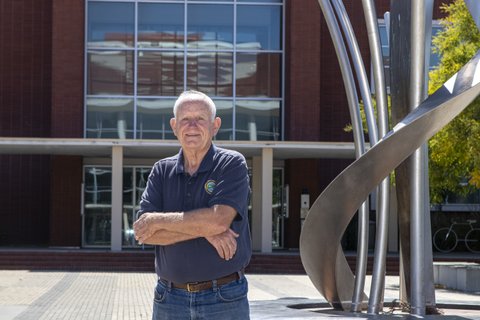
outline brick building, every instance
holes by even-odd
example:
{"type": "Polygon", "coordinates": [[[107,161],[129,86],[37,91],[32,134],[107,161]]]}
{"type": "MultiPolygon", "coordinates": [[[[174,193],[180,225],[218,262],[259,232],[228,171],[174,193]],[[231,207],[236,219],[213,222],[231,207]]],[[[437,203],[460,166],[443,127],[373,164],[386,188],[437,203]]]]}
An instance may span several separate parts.
{"type": "MultiPolygon", "coordinates": [[[[301,227],[300,204],[301,193],[308,194],[312,202],[336,175],[354,159],[353,136],[343,129],[350,121],[344,87],[333,45],[317,0],[226,0],[221,2],[185,0],[159,1],[126,0],[110,1],[86,0],[2,0],[0,4],[0,212],[0,245],[99,248],[118,250],[137,247],[132,237],[131,225],[139,198],[151,165],[159,158],[177,153],[179,147],[167,125],[175,97],[184,89],[197,89],[208,93],[216,103],[224,124],[215,143],[244,153],[252,170],[252,233],[255,250],[267,252],[277,248],[297,249],[301,227]]],[[[356,34],[367,71],[370,67],[368,43],[361,1],[344,1],[356,34]]],[[[377,0],[376,9],[381,23],[391,1],[377,0]]],[[[435,1],[435,18],[440,16],[439,1],[435,1]]]]}

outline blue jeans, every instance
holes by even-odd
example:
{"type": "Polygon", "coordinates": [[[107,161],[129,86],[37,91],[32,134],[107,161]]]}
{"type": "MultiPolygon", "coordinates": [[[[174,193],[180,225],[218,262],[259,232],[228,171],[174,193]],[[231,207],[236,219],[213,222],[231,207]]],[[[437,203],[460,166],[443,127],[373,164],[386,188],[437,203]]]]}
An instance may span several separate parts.
{"type": "Polygon", "coordinates": [[[191,292],[181,289],[173,288],[159,280],[155,290],[152,320],[249,320],[249,305],[247,297],[248,287],[248,281],[243,275],[240,279],[220,286],[215,285],[210,289],[197,292],[191,292]]]}

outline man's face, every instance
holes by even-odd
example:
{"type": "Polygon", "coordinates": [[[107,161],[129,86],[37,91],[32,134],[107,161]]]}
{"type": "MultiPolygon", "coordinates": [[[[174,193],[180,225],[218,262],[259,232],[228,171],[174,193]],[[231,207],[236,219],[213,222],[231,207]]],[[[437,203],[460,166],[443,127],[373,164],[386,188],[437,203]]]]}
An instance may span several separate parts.
{"type": "Polygon", "coordinates": [[[208,107],[201,102],[186,102],[177,109],[177,117],[170,120],[170,123],[175,135],[179,141],[182,147],[186,151],[200,151],[207,150],[209,147],[213,138],[219,129],[222,121],[217,116],[212,122],[212,116],[208,107]]]}

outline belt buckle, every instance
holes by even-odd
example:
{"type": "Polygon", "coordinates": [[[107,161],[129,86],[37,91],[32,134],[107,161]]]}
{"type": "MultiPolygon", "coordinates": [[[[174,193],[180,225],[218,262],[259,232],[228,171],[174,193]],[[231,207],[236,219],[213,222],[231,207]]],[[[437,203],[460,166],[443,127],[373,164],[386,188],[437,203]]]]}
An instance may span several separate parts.
{"type": "Polygon", "coordinates": [[[187,291],[190,292],[197,292],[199,291],[198,287],[196,290],[194,287],[194,286],[199,284],[199,282],[192,282],[194,283],[189,283],[185,284],[187,285],[187,291]]]}

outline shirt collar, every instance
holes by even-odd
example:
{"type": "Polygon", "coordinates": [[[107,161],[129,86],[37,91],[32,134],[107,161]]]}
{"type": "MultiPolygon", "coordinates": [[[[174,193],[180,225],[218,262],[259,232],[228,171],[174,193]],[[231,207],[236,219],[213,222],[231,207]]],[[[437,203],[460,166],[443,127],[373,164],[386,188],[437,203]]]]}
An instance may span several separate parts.
{"type": "MultiPolygon", "coordinates": [[[[198,170],[197,169],[197,173],[209,171],[213,166],[213,162],[215,153],[216,153],[217,147],[212,143],[209,149],[202,160],[202,161],[198,170]]],[[[185,172],[184,162],[183,149],[180,149],[179,153],[178,154],[178,160],[176,169],[176,173],[179,174],[184,174],[185,172]]]]}

